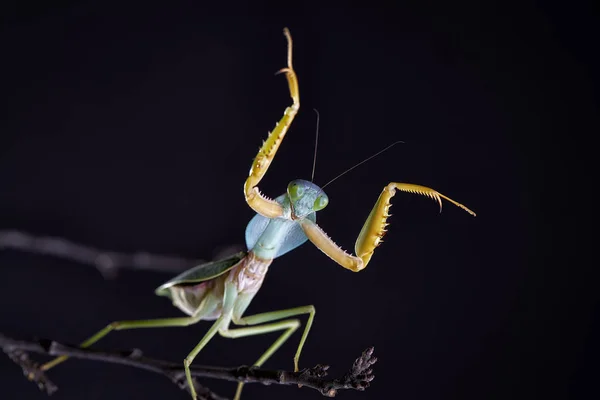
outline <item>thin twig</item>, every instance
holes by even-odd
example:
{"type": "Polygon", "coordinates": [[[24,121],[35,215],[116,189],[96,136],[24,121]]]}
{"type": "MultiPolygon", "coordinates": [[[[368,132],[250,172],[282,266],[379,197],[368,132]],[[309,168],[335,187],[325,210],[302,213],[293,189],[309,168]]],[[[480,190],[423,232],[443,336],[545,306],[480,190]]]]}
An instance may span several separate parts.
{"type": "MultiPolygon", "coordinates": [[[[51,256],[93,266],[99,270],[105,278],[114,278],[119,268],[124,268],[142,270],[150,270],[177,274],[204,261],[176,256],[153,254],[143,251],[128,253],[100,249],[70,241],[65,238],[37,236],[14,230],[0,230],[0,250],[6,249],[51,256]]],[[[240,250],[239,246],[230,246],[221,250],[220,253],[232,254],[240,250]]]]}
{"type": "MultiPolygon", "coordinates": [[[[11,360],[21,367],[25,376],[31,381],[37,383],[38,387],[49,395],[53,394],[58,388],[53,382],[48,379],[45,373],[41,370],[37,364],[30,359],[28,353],[21,350],[12,349],[10,350],[3,348],[3,350],[11,360]]],[[[0,339],[4,338],[0,333],[0,339]]]]}
{"type": "MultiPolygon", "coordinates": [[[[374,378],[372,366],[377,360],[373,355],[373,347],[364,351],[360,357],[355,361],[352,367],[341,379],[330,379],[326,378],[329,365],[320,365],[297,372],[278,370],[268,370],[252,367],[243,366],[232,368],[205,366],[191,366],[192,376],[250,383],[290,385],[299,385],[314,389],[326,396],[332,397],[336,395],[338,390],[348,389],[361,390],[366,389],[374,378]]],[[[14,354],[38,353],[53,356],[67,355],[74,358],[105,362],[124,365],[153,372],[167,377],[181,388],[186,388],[185,379],[185,373],[181,363],[177,363],[144,357],[140,350],[135,349],[130,351],[102,351],[71,346],[48,340],[27,341],[12,339],[0,333],[0,346],[16,363],[22,367],[27,377],[49,393],[57,389],[40,370],[38,365],[33,363],[25,355],[26,363],[20,361],[14,354]]],[[[225,399],[198,385],[198,393],[203,393],[204,399],[219,400],[225,399]]]]}

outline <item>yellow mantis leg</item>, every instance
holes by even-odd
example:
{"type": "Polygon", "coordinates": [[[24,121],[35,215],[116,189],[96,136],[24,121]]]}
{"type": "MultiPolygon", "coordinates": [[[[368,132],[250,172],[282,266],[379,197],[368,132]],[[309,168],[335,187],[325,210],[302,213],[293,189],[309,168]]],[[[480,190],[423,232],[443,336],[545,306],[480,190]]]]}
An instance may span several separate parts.
{"type": "Polygon", "coordinates": [[[383,190],[363,226],[355,244],[356,256],[347,253],[343,250],[315,223],[307,218],[300,221],[301,226],[308,239],[318,248],[340,265],[354,272],[358,272],[366,267],[372,256],[377,246],[381,244],[388,225],[387,220],[390,216],[391,198],[395,195],[397,190],[427,196],[439,203],[441,213],[443,198],[474,216],[477,215],[472,210],[433,189],[419,185],[407,183],[390,182],[383,190]]]}
{"type": "Polygon", "coordinates": [[[262,195],[257,186],[265,175],[276,153],[300,107],[299,93],[297,76],[292,66],[292,39],[289,30],[285,27],[284,32],[288,42],[288,50],[287,67],[280,70],[279,73],[285,73],[288,83],[290,94],[293,101],[292,105],[286,108],[282,117],[261,147],[252,165],[247,179],[244,186],[244,193],[247,204],[256,212],[268,218],[276,218],[282,216],[283,210],[280,204],[262,195]]]}
{"type": "MultiPolygon", "coordinates": [[[[264,334],[281,330],[286,330],[260,357],[253,365],[260,368],[280,347],[292,334],[300,325],[300,321],[296,319],[288,319],[263,325],[232,329],[226,329],[219,332],[222,336],[234,339],[236,338],[264,334]]],[[[236,325],[256,325],[266,323],[272,321],[305,314],[309,314],[306,326],[294,357],[294,365],[295,371],[298,371],[298,364],[301,353],[315,316],[315,309],[313,305],[309,305],[295,308],[262,313],[233,320],[236,325]]],[[[234,400],[240,399],[244,383],[239,381],[234,400]]]]}

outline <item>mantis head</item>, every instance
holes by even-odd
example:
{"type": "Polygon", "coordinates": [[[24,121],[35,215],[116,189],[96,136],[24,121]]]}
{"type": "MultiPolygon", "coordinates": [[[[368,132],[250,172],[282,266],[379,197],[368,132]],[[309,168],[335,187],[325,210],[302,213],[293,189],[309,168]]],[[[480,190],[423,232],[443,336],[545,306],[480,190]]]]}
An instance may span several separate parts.
{"type": "Polygon", "coordinates": [[[287,188],[287,195],[290,202],[292,213],[292,219],[301,219],[313,212],[319,211],[325,208],[329,202],[328,197],[324,191],[318,186],[311,182],[304,180],[298,179],[290,182],[287,188]]]}

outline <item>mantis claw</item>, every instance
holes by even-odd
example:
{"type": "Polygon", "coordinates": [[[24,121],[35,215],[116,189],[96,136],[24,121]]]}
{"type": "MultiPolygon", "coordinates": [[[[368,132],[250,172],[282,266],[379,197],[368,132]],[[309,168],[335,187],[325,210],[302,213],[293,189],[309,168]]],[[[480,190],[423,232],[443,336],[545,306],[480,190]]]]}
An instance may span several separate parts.
{"type": "Polygon", "coordinates": [[[276,71],[274,75],[280,75],[282,73],[289,73],[294,71],[288,67],[284,67],[277,71],[276,71]]]}

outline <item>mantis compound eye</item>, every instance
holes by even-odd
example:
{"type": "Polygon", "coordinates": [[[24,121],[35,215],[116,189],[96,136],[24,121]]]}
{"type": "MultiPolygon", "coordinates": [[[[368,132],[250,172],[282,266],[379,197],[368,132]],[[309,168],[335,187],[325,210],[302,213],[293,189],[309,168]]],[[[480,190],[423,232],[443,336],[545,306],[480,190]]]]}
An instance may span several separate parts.
{"type": "Polygon", "coordinates": [[[327,206],[328,202],[328,198],[326,195],[322,194],[315,199],[314,205],[313,207],[314,211],[318,211],[321,210],[327,206]]]}
{"type": "Polygon", "coordinates": [[[288,189],[288,193],[293,202],[303,196],[305,192],[305,188],[297,182],[294,181],[289,184],[288,189]]]}

